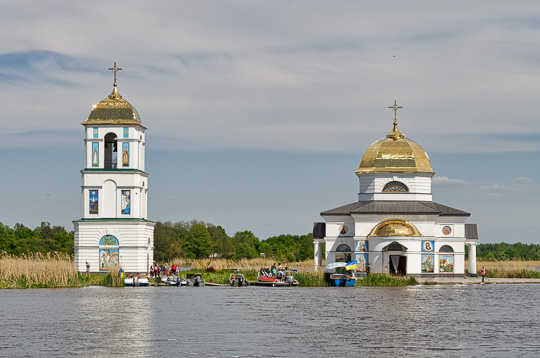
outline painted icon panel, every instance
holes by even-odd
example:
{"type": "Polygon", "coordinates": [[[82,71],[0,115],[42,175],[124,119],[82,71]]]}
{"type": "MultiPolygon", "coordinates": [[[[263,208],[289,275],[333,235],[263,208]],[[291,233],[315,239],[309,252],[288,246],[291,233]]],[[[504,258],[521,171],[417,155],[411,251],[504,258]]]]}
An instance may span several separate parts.
{"type": "Polygon", "coordinates": [[[122,190],[121,193],[121,213],[124,214],[130,214],[130,190],[122,190]]]}
{"type": "Polygon", "coordinates": [[[454,256],[452,255],[441,255],[439,256],[440,264],[440,272],[449,273],[450,273],[454,271],[453,266],[454,268],[454,256]]]}
{"type": "Polygon", "coordinates": [[[92,167],[98,167],[99,165],[99,143],[95,142],[93,142],[92,145],[92,167]]]}
{"type": "Polygon", "coordinates": [[[120,249],[117,248],[113,249],[100,249],[99,252],[99,267],[100,271],[106,271],[111,268],[119,265],[119,250],[120,249]]]}
{"type": "Polygon", "coordinates": [[[128,167],[129,165],[129,143],[122,143],[122,163],[123,167],[128,167]]]}
{"type": "Polygon", "coordinates": [[[422,241],[422,251],[426,251],[430,252],[434,251],[434,241],[422,241]]]}
{"type": "Polygon", "coordinates": [[[110,235],[106,235],[101,238],[99,245],[116,246],[120,245],[119,244],[118,239],[114,236],[110,235]]]}
{"type": "Polygon", "coordinates": [[[368,241],[364,240],[359,240],[361,241],[356,241],[355,246],[355,251],[357,251],[364,252],[369,251],[368,248],[368,241]]]}
{"type": "Polygon", "coordinates": [[[368,254],[357,254],[359,253],[355,254],[355,258],[357,262],[357,271],[364,272],[366,271],[368,263],[368,254]]]}
{"type": "Polygon", "coordinates": [[[422,254],[421,257],[422,273],[433,273],[434,271],[434,254],[422,254]]]}
{"type": "Polygon", "coordinates": [[[123,130],[123,136],[124,138],[128,138],[129,136],[129,131],[128,127],[124,127],[123,130]]]}
{"type": "Polygon", "coordinates": [[[98,129],[99,128],[95,127],[93,129],[93,138],[98,138],[98,129]]]}
{"type": "Polygon", "coordinates": [[[89,213],[92,214],[98,214],[98,190],[90,190],[89,193],[89,213]]]}

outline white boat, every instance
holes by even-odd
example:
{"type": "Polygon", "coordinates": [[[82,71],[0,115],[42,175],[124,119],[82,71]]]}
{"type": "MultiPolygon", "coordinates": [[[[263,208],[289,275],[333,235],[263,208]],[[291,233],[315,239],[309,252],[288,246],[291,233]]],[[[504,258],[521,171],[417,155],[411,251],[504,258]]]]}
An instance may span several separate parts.
{"type": "Polygon", "coordinates": [[[126,286],[134,286],[134,279],[132,278],[127,278],[127,276],[124,280],[125,287],[126,286]]]}

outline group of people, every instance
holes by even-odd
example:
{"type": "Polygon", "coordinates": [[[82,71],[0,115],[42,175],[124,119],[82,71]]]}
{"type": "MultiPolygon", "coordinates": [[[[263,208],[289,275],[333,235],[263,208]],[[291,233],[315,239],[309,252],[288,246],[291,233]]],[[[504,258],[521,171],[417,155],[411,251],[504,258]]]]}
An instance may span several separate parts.
{"type": "Polygon", "coordinates": [[[159,265],[156,263],[152,266],[150,266],[150,270],[149,270],[151,278],[152,277],[157,277],[173,275],[178,275],[180,270],[179,266],[175,264],[169,267],[167,263],[159,265]]]}
{"type": "Polygon", "coordinates": [[[262,276],[275,277],[278,279],[284,279],[285,277],[285,273],[288,269],[288,267],[283,268],[283,267],[280,262],[277,267],[275,262],[271,267],[266,266],[268,267],[261,266],[260,270],[259,271],[259,276],[262,276]]]}

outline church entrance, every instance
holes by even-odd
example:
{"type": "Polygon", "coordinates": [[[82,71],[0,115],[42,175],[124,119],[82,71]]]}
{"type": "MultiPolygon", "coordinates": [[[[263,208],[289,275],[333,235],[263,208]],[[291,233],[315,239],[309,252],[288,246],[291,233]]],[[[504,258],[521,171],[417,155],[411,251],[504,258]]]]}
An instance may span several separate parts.
{"type": "Polygon", "coordinates": [[[406,276],[407,274],[407,257],[403,253],[407,251],[407,248],[397,242],[393,242],[383,249],[383,250],[387,252],[387,256],[388,260],[387,262],[388,272],[393,275],[406,276]]]}
{"type": "Polygon", "coordinates": [[[389,262],[388,266],[389,268],[389,273],[402,276],[406,276],[407,272],[407,258],[406,256],[396,255],[391,255],[393,254],[389,255],[389,262]]]}

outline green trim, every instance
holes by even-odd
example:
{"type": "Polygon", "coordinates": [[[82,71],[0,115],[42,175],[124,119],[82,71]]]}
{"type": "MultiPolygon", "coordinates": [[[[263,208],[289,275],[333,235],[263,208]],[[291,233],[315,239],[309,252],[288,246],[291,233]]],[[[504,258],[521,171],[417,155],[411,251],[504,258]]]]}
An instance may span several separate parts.
{"type": "Polygon", "coordinates": [[[80,171],[83,172],[91,172],[89,171],[96,172],[129,172],[140,173],[148,175],[148,173],[138,169],[114,169],[94,168],[86,168],[80,171]]]}
{"type": "Polygon", "coordinates": [[[138,218],[82,218],[82,219],[74,221],[75,222],[102,222],[100,221],[107,222],[112,222],[116,221],[127,222],[145,222],[154,223],[154,222],[149,220],[138,218]]]}

